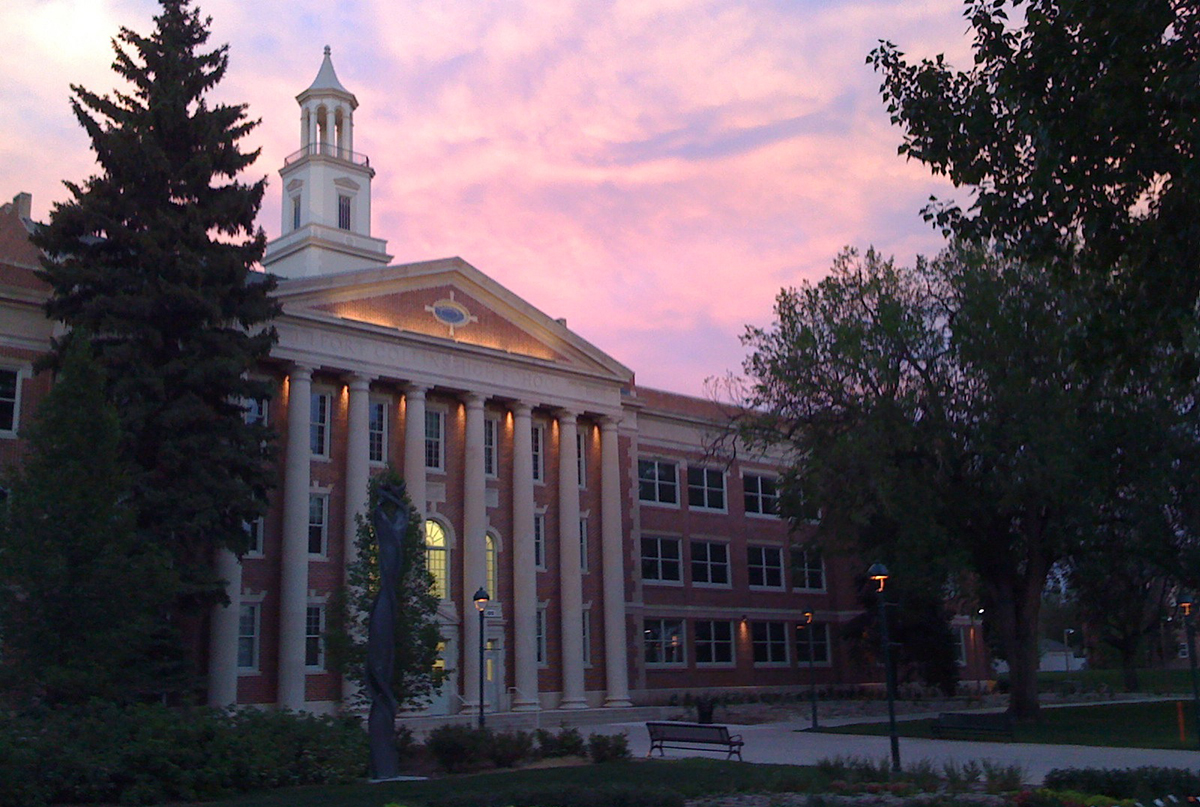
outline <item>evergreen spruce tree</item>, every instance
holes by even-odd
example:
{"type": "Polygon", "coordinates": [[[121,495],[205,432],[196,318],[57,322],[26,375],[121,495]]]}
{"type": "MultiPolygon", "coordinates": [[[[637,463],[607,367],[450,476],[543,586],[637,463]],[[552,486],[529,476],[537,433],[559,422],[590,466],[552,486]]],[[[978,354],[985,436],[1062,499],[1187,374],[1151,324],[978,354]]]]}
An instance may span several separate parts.
{"type": "Polygon", "coordinates": [[[0,689],[18,702],[79,703],[94,697],[117,701],[159,694],[164,681],[155,663],[162,640],[161,614],[169,606],[175,583],[169,557],[162,547],[137,540],[127,496],[129,477],[118,453],[120,431],[116,409],[105,400],[102,371],[91,361],[88,339],[76,337],[64,358],[59,380],[41,404],[28,431],[28,455],[23,467],[10,480],[9,504],[0,527],[0,631],[5,641],[0,661],[0,689]]]}
{"type": "MultiPolygon", "coordinates": [[[[267,180],[246,184],[236,178],[255,161],[258,151],[242,152],[238,143],[256,126],[243,105],[209,105],[204,96],[222,79],[228,65],[228,45],[205,51],[209,22],[186,0],[162,0],[154,31],[146,37],[123,27],[114,42],[114,70],[129,86],[108,96],[73,85],[72,109],[90,137],[100,171],[81,185],[68,182],[71,200],[56,206],[47,225],[34,239],[47,255],[43,275],[53,288],[46,310],[51,318],[93,334],[94,355],[107,374],[107,397],[117,406],[122,428],[121,453],[131,469],[131,502],[140,538],[167,552],[178,577],[174,616],[201,608],[221,598],[221,583],[212,573],[213,554],[220,546],[244,552],[247,539],[243,524],[263,513],[273,480],[271,435],[264,426],[244,422],[244,401],[268,396],[267,387],[247,374],[269,351],[276,337],[269,323],[279,308],[269,295],[274,282],[251,270],[262,254],[266,236],[253,225],[267,180]]],[[[53,345],[59,362],[72,339],[69,335],[53,345]]]]}

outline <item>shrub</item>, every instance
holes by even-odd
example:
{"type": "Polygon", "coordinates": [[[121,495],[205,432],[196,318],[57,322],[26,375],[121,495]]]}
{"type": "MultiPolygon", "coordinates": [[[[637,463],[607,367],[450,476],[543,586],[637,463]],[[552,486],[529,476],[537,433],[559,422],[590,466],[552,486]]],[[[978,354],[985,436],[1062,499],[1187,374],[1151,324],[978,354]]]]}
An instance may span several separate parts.
{"type": "Polygon", "coordinates": [[[589,736],[587,745],[589,757],[593,763],[602,763],[612,761],[628,760],[631,756],[628,744],[628,737],[623,733],[611,735],[593,734],[589,736]]]}
{"type": "Polygon", "coordinates": [[[489,761],[489,752],[492,745],[492,737],[488,730],[462,725],[444,725],[431,730],[425,744],[440,771],[456,773],[478,770],[485,767],[489,761]]]}
{"type": "Polygon", "coordinates": [[[544,729],[536,730],[535,735],[541,755],[546,757],[585,756],[585,741],[577,729],[571,728],[563,728],[556,734],[544,729]]]}
{"type": "Polygon", "coordinates": [[[519,763],[533,756],[534,747],[532,734],[522,731],[496,733],[492,735],[490,745],[488,749],[488,756],[497,767],[506,768],[513,767],[519,763]]]}
{"type": "Polygon", "coordinates": [[[1072,790],[1107,796],[1116,799],[1134,799],[1145,803],[1171,795],[1182,796],[1200,793],[1200,774],[1186,769],[1146,766],[1137,768],[1115,769],[1083,768],[1079,769],[1053,769],[1046,775],[1044,785],[1049,790],[1072,790]]]}
{"type": "Polygon", "coordinates": [[[229,713],[205,708],[173,709],[157,705],[119,706],[96,702],[78,708],[41,710],[25,715],[3,715],[0,723],[0,761],[0,805],[29,807],[58,802],[81,804],[100,802],[130,804],[208,800],[249,790],[297,784],[329,784],[350,782],[366,773],[367,738],[358,720],[250,710],[229,713]]]}

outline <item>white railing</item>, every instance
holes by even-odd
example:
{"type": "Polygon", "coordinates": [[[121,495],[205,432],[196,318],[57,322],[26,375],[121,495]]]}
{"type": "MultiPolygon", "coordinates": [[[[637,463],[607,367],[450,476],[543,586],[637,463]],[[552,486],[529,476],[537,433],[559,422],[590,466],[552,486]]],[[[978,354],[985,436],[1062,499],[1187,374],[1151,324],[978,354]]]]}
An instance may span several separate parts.
{"type": "Polygon", "coordinates": [[[317,143],[308,145],[293,153],[285,158],[285,166],[295,162],[307,156],[316,155],[331,157],[360,165],[369,167],[369,159],[367,155],[340,148],[330,143],[317,143]]]}

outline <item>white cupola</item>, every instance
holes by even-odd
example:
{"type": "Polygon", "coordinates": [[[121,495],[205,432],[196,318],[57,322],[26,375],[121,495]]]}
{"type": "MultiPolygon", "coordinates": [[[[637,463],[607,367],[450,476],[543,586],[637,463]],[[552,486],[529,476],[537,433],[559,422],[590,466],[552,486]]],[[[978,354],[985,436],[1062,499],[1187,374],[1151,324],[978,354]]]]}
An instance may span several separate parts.
{"type": "Polygon", "coordinates": [[[359,101],[339,82],[331,60],[331,49],[326,45],[323,60],[314,82],[296,98],[300,106],[300,149],[287,157],[280,172],[283,192],[280,236],[267,244],[262,264],[265,270],[286,278],[307,277],[387,265],[392,257],[386,253],[386,241],[370,236],[371,181],[375,174],[366,156],[353,150],[353,116],[359,101]]]}

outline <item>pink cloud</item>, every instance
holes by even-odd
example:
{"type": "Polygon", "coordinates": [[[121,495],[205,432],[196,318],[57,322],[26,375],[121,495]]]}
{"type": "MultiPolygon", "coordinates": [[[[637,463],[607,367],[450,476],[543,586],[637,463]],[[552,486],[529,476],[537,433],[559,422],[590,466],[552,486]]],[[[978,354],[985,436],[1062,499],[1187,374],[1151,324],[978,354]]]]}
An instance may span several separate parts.
{"type": "MultiPolygon", "coordinates": [[[[717,0],[638,0],[550,4],[529,0],[484,5],[466,0],[415,0],[399,6],[374,0],[343,3],[214,0],[200,7],[214,18],[213,41],[231,43],[231,69],[218,97],[244,103],[264,122],[247,141],[263,153],[251,176],[273,179],[260,221],[270,236],[279,230],[278,166],[300,144],[294,96],[312,81],[327,43],[342,82],[358,96],[355,142],[376,167],[373,228],[400,262],[458,254],[554,317],[565,316],[573,328],[637,372],[640,383],[699,394],[704,378],[739,368],[743,324],[767,322],[779,287],[821,277],[842,245],[875,245],[903,260],[938,249],[939,240],[917,214],[926,197],[947,188],[895,155],[900,133],[890,127],[865,56],[879,38],[891,39],[917,55],[943,50],[961,64],[967,52],[960,0],[829,0],[825,2],[747,4],[717,0]]],[[[0,120],[0,191],[32,190],[37,216],[62,197],[60,179],[81,179],[91,172],[88,148],[66,105],[68,81],[105,91],[113,86],[107,40],[120,24],[147,31],[156,6],[146,0],[89,1],[74,51],[64,55],[44,28],[49,17],[0,10],[0,23],[14,34],[0,65],[13,80],[2,91],[6,107],[21,110],[0,120]]]]}

